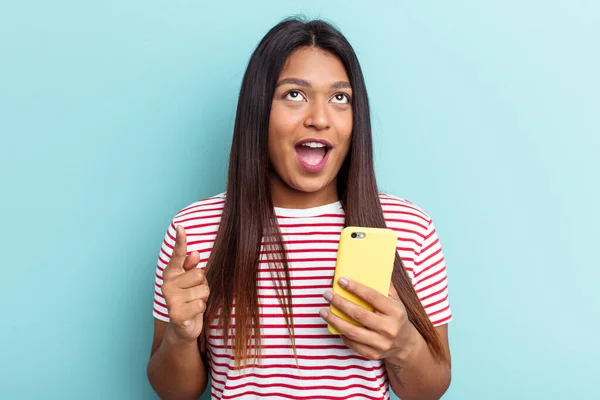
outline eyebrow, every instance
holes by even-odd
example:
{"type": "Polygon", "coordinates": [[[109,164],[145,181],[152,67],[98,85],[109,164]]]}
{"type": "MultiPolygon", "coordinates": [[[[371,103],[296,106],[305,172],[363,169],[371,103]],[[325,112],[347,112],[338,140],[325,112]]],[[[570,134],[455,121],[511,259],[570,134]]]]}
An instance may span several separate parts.
{"type": "Polygon", "coordinates": [[[339,82],[334,82],[331,86],[332,89],[350,89],[352,88],[350,82],[346,81],[337,81],[339,82]]]}
{"type": "MultiPolygon", "coordinates": [[[[303,87],[308,87],[308,88],[312,87],[311,83],[305,79],[297,78],[286,78],[281,80],[277,83],[277,87],[287,84],[297,85],[303,87]]],[[[331,84],[331,89],[343,89],[341,88],[351,89],[351,84],[347,81],[338,81],[331,84]]]]}

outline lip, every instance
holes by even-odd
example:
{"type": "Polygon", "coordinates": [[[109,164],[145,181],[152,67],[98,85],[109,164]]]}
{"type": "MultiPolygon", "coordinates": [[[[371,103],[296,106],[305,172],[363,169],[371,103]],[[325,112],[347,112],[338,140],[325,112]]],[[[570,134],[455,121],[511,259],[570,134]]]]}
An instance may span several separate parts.
{"type": "Polygon", "coordinates": [[[331,143],[322,139],[308,138],[300,141],[296,143],[295,147],[303,144],[309,142],[313,142],[322,144],[327,146],[327,151],[325,155],[321,161],[317,165],[313,165],[306,163],[296,152],[296,157],[299,164],[306,172],[311,173],[318,173],[322,171],[325,167],[328,161],[331,151],[334,147],[331,143]]]}
{"type": "Polygon", "coordinates": [[[329,150],[333,149],[334,146],[329,142],[323,139],[310,138],[306,138],[306,139],[301,140],[296,143],[295,146],[297,146],[301,145],[305,143],[312,142],[323,144],[328,147],[328,151],[329,150]]]}

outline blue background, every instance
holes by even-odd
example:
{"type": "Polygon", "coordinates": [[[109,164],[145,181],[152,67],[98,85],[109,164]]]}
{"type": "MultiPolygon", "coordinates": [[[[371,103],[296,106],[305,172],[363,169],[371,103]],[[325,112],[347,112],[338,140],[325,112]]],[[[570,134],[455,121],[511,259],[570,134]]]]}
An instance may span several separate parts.
{"type": "Polygon", "coordinates": [[[372,101],[378,176],[383,190],[415,202],[433,216],[447,256],[454,319],[450,328],[453,363],[453,383],[445,399],[589,399],[597,396],[599,311],[597,242],[599,238],[600,106],[600,5],[596,0],[520,1],[387,2],[307,1],[298,6],[279,1],[242,2],[158,1],[3,1],[0,10],[0,174],[1,262],[0,399],[155,399],[144,375],[152,337],[152,301],[154,270],[159,247],[171,217],[183,206],[222,191],[239,85],[250,54],[264,33],[283,17],[298,13],[332,19],[353,43],[362,63],[372,101]]]}

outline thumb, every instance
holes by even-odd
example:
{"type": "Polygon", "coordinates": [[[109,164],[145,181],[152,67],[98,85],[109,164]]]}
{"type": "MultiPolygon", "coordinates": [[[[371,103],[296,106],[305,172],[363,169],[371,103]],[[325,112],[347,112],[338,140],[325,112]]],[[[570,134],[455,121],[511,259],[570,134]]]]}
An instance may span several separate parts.
{"type": "Polygon", "coordinates": [[[200,254],[196,251],[194,251],[189,254],[185,260],[183,264],[183,269],[186,271],[196,268],[200,261],[200,254]]]}

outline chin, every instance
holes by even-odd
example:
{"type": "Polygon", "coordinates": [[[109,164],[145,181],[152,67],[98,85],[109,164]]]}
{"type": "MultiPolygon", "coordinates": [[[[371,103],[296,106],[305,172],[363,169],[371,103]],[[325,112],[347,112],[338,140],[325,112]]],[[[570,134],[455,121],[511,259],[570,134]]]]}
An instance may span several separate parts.
{"type": "Polygon", "coordinates": [[[289,185],[296,190],[305,193],[313,193],[318,192],[328,186],[328,182],[323,180],[311,179],[300,179],[294,181],[294,185],[289,185]]]}

